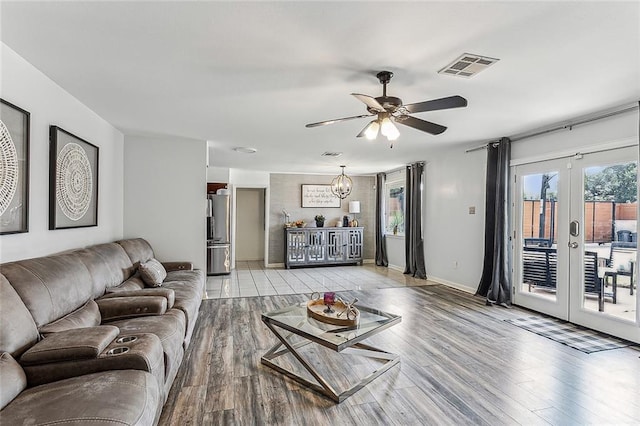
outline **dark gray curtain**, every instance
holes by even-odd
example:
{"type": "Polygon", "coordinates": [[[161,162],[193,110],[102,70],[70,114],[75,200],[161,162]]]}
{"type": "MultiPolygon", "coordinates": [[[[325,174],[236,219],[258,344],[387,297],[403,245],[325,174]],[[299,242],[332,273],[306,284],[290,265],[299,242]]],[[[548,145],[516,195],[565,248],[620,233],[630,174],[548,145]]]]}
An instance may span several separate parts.
{"type": "Polygon", "coordinates": [[[375,237],[375,247],[376,251],[375,256],[375,262],[377,266],[388,266],[388,261],[386,251],[386,247],[384,234],[385,228],[383,223],[384,215],[385,184],[386,174],[384,173],[378,173],[376,176],[376,214],[375,237]]]}
{"type": "Polygon", "coordinates": [[[424,245],[421,226],[422,222],[422,195],[421,186],[423,177],[424,163],[415,163],[406,167],[406,186],[405,209],[405,268],[404,273],[409,274],[417,278],[426,279],[426,271],[424,257],[424,245]]]}
{"type": "Polygon", "coordinates": [[[511,292],[509,244],[509,222],[508,218],[509,184],[510,139],[502,138],[499,143],[488,143],[487,151],[486,196],[484,265],[481,279],[476,294],[487,298],[487,304],[498,304],[504,306],[509,306],[511,302],[511,292]]]}

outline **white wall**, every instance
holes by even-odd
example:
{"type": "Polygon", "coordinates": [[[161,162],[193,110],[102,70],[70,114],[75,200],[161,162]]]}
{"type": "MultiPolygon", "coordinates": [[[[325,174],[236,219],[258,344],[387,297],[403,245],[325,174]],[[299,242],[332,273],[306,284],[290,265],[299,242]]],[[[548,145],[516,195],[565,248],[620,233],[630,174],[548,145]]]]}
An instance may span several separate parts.
{"type": "Polygon", "coordinates": [[[217,182],[225,183],[229,183],[229,173],[230,169],[228,168],[208,166],[206,174],[207,178],[207,182],[212,182],[219,183],[217,182]]]}
{"type": "Polygon", "coordinates": [[[480,150],[466,153],[463,147],[439,152],[429,157],[426,166],[426,206],[424,216],[425,229],[424,234],[427,275],[429,279],[451,285],[475,293],[482,271],[484,244],[484,227],[486,158],[486,150],[480,150]],[[469,207],[475,207],[475,214],[469,214],[469,207]]]}
{"type": "Polygon", "coordinates": [[[229,169],[229,183],[238,187],[266,187],[269,185],[270,173],[265,171],[259,171],[235,169],[229,169]]]}
{"type": "Polygon", "coordinates": [[[570,130],[563,130],[512,143],[512,162],[553,158],[559,155],[566,155],[580,151],[591,146],[598,146],[611,144],[616,145],[638,145],[638,111],[634,110],[624,114],[574,127],[570,130]]]}
{"type": "Polygon", "coordinates": [[[4,44],[1,44],[1,64],[0,97],[31,113],[30,146],[29,233],[0,236],[0,261],[4,262],[46,255],[66,250],[121,239],[123,234],[123,135],[115,128],[88,108],[4,44]],[[57,125],[99,147],[98,227],[48,231],[49,175],[49,125],[57,125]]]}
{"type": "Polygon", "coordinates": [[[148,240],[153,247],[156,257],[161,261],[192,261],[196,268],[206,270],[206,141],[188,139],[126,136],[124,147],[124,234],[125,238],[142,237],[148,240]]]}

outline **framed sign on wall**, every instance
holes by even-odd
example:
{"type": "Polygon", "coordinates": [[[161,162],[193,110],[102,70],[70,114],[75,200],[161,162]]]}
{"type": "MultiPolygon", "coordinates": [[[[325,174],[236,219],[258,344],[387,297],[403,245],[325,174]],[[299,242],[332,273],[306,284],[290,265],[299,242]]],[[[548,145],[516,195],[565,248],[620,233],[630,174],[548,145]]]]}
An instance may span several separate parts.
{"type": "Polygon", "coordinates": [[[29,123],[31,116],[28,112],[0,98],[0,235],[9,234],[16,234],[29,231],[29,123]]]}
{"type": "Polygon", "coordinates": [[[52,124],[50,128],[50,183],[49,230],[97,226],[98,204],[98,147],[52,124]]]}
{"type": "Polygon", "coordinates": [[[331,185],[318,185],[302,184],[301,188],[302,200],[302,208],[339,208],[341,200],[331,192],[331,185]]]}
{"type": "Polygon", "coordinates": [[[0,98],[0,235],[28,232],[29,173],[30,113],[0,98]]]}

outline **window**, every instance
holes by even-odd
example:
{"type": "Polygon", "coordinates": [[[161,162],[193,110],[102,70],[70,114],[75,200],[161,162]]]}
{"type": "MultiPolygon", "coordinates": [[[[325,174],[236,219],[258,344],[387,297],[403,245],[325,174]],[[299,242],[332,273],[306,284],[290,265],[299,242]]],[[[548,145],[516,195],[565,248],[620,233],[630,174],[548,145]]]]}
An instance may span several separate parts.
{"type": "Polygon", "coordinates": [[[405,190],[405,170],[388,175],[385,185],[385,233],[388,234],[404,236],[404,232],[405,190]]]}

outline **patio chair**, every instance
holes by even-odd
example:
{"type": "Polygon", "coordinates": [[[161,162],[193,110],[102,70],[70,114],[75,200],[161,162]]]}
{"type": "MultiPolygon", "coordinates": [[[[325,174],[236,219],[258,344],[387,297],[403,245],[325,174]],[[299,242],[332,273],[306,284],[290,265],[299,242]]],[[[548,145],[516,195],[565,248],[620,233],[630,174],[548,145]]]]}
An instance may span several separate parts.
{"type": "Polygon", "coordinates": [[[555,290],[556,286],[557,256],[556,249],[553,248],[524,246],[522,255],[523,269],[523,283],[528,284],[530,292],[533,287],[540,287],[548,289],[555,290]]]}
{"type": "Polygon", "coordinates": [[[603,270],[605,283],[609,282],[607,278],[612,277],[612,286],[617,286],[617,280],[618,276],[628,276],[630,283],[630,295],[633,295],[634,289],[634,270],[637,253],[637,242],[624,242],[619,241],[611,243],[610,254],[607,265],[603,270]]]}
{"type": "Polygon", "coordinates": [[[603,313],[604,309],[604,304],[605,298],[611,298],[613,303],[617,304],[617,283],[615,280],[612,284],[612,292],[605,292],[606,276],[606,272],[601,270],[598,265],[598,253],[589,251],[584,251],[584,288],[585,294],[595,294],[598,298],[598,310],[603,313]]]}
{"type": "Polygon", "coordinates": [[[524,246],[527,247],[548,247],[546,248],[552,247],[552,243],[551,239],[543,238],[524,238],[524,246]]]}

